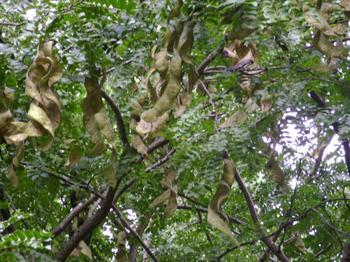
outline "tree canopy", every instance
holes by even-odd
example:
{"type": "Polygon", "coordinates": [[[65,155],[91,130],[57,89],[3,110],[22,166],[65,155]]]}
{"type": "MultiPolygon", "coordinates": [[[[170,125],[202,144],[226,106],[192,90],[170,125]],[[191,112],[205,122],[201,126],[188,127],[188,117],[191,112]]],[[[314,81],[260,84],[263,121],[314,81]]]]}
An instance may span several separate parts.
{"type": "Polygon", "coordinates": [[[58,1],[36,0],[1,0],[0,10],[0,261],[9,261],[308,261],[350,261],[350,111],[349,34],[350,0],[229,0],[223,1],[201,0],[66,0],[58,1]]]}

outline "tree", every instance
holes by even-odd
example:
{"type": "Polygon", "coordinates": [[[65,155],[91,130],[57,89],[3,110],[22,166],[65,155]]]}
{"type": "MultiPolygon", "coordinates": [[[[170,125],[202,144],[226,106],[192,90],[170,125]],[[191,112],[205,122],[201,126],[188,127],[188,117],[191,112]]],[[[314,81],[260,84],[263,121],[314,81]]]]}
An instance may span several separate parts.
{"type": "Polygon", "coordinates": [[[304,261],[349,261],[350,167],[349,134],[350,130],[349,99],[348,29],[350,1],[280,1],[229,0],[225,1],[139,1],[133,0],[3,1],[0,7],[0,127],[1,172],[0,195],[0,256],[2,261],[32,260],[107,261],[182,261],[265,261],[270,259],[304,261]]]}

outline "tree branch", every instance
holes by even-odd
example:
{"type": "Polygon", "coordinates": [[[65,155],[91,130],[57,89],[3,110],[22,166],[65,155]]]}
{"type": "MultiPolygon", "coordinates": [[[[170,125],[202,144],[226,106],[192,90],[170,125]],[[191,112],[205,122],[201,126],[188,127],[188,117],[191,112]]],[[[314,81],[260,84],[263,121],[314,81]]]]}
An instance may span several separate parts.
{"type": "MultiPolygon", "coordinates": [[[[342,144],[345,154],[345,162],[347,169],[349,176],[350,174],[350,149],[349,140],[347,139],[342,139],[342,144]]],[[[309,94],[312,99],[316,102],[318,106],[322,108],[326,107],[326,103],[325,102],[316,92],[312,91],[309,94]]],[[[339,134],[340,123],[337,121],[332,124],[333,129],[336,134],[339,134]]]]}
{"type": "MultiPolygon", "coordinates": [[[[254,223],[260,228],[260,222],[254,206],[256,206],[255,205],[250,194],[245,185],[237,169],[235,171],[235,178],[237,182],[239,187],[243,194],[249,209],[252,218],[254,223]]],[[[269,247],[274,254],[282,261],[284,262],[288,262],[289,260],[287,256],[285,255],[283,251],[281,251],[271,239],[267,237],[263,237],[261,240],[265,243],[265,245],[269,247]]],[[[260,233],[263,235],[263,232],[260,233]]]]}
{"type": "Polygon", "coordinates": [[[319,152],[315,160],[315,163],[311,173],[309,176],[312,177],[316,176],[321,165],[322,160],[325,150],[330,143],[333,137],[332,135],[328,140],[320,145],[318,149],[319,152]]]}
{"type": "MultiPolygon", "coordinates": [[[[177,209],[182,210],[187,210],[191,211],[193,210],[202,213],[206,213],[208,212],[207,208],[200,207],[196,207],[180,205],[181,206],[177,206],[177,209]]],[[[228,216],[229,221],[234,224],[246,225],[246,223],[234,217],[230,216],[228,216]]]]}
{"type": "MultiPolygon", "coordinates": [[[[152,152],[165,145],[169,143],[169,140],[167,140],[162,137],[159,137],[156,139],[148,146],[147,151],[147,155],[151,154],[152,152]]],[[[144,155],[140,156],[136,163],[141,163],[145,157],[144,155]]]]}
{"type": "Polygon", "coordinates": [[[14,27],[20,26],[26,24],[26,22],[17,23],[11,22],[0,22],[0,26],[16,26],[14,27]]]}
{"type": "Polygon", "coordinates": [[[129,224],[123,216],[122,214],[116,206],[113,203],[112,208],[118,218],[121,222],[124,227],[128,229],[131,233],[138,241],[147,253],[152,259],[155,262],[159,262],[153,253],[139,235],[129,224]]]}
{"type": "MultiPolygon", "coordinates": [[[[138,233],[141,238],[143,234],[148,225],[153,213],[152,211],[148,211],[145,215],[143,220],[145,221],[141,223],[141,220],[139,223],[138,227],[136,228],[136,232],[138,233]]],[[[131,242],[130,247],[130,262],[136,262],[137,256],[137,243],[133,244],[131,242]]]]}
{"type": "Polygon", "coordinates": [[[80,202],[77,206],[72,209],[72,210],[61,222],[52,232],[54,237],[58,236],[60,234],[65,230],[72,220],[76,217],[85,209],[91,204],[98,199],[98,196],[97,195],[93,195],[91,198],[84,202],[80,202]]]}
{"type": "MultiPolygon", "coordinates": [[[[9,208],[1,208],[0,211],[1,217],[3,221],[4,221],[8,220],[11,216],[11,214],[9,208]]],[[[8,234],[13,233],[16,229],[14,225],[12,224],[3,230],[2,234],[8,234]]],[[[6,202],[5,192],[3,188],[4,187],[0,187],[0,201],[6,202]]]]}
{"type": "Polygon", "coordinates": [[[115,189],[112,187],[107,187],[106,194],[99,210],[95,214],[95,215],[85,221],[63,247],[56,255],[56,260],[60,261],[64,261],[70,254],[79,243],[83,239],[98,226],[103,222],[113,204],[113,200],[115,192],[115,189]]]}
{"type": "Polygon", "coordinates": [[[225,44],[223,41],[219,46],[210,53],[200,64],[195,70],[198,76],[198,77],[203,74],[204,71],[209,64],[222,52],[225,44]]]}
{"type": "Polygon", "coordinates": [[[157,149],[169,143],[170,142],[162,137],[158,137],[160,138],[154,140],[148,147],[147,150],[147,154],[150,154],[157,149]]]}
{"type": "Polygon", "coordinates": [[[173,149],[169,151],[163,158],[159,159],[156,163],[151,166],[150,165],[147,169],[146,167],[146,172],[150,172],[160,166],[167,162],[170,158],[171,155],[175,153],[175,149],[173,149]]]}
{"type": "Polygon", "coordinates": [[[342,256],[343,254],[341,262],[346,262],[350,261],[350,242],[347,242],[344,246],[342,256]]]}
{"type": "Polygon", "coordinates": [[[206,205],[198,201],[187,196],[180,192],[178,192],[178,195],[183,198],[184,198],[190,202],[194,204],[198,205],[202,207],[207,208],[208,205],[206,205]]]}
{"type": "Polygon", "coordinates": [[[120,139],[125,147],[129,147],[130,146],[129,144],[128,137],[126,131],[126,130],[122,116],[118,107],[111,97],[103,90],[101,89],[100,91],[101,95],[107,102],[111,108],[116,118],[117,125],[120,139]]]}
{"type": "Polygon", "coordinates": [[[260,240],[263,240],[263,238],[269,238],[275,236],[273,235],[278,235],[287,227],[294,227],[293,223],[297,221],[300,221],[306,218],[308,215],[310,213],[315,209],[319,208],[327,204],[327,203],[344,201],[345,202],[350,202],[350,198],[337,198],[333,199],[326,199],[319,203],[318,204],[306,209],[302,214],[280,224],[279,228],[274,232],[266,236],[261,237],[241,244],[228,249],[217,257],[217,260],[219,260],[225,256],[229,253],[242,246],[250,244],[253,244],[260,240]]]}
{"type": "MultiPolygon", "coordinates": [[[[296,185],[293,191],[293,193],[290,200],[290,205],[287,211],[285,216],[287,220],[290,220],[292,213],[294,203],[296,198],[298,187],[297,185],[296,185]]],[[[265,261],[265,260],[268,256],[270,251],[270,247],[266,247],[263,253],[259,258],[259,262],[265,261]]],[[[280,243],[278,248],[280,249],[284,241],[285,236],[288,226],[287,226],[283,228],[283,234],[282,239],[280,243]]],[[[279,232],[275,234],[271,237],[271,241],[276,242],[282,231],[279,231],[279,232]]],[[[301,167],[301,163],[299,162],[298,168],[297,181],[299,181],[302,171],[301,167]]],[[[283,226],[283,223],[279,225],[279,228],[282,224],[283,226]]]]}
{"type": "Polygon", "coordinates": [[[325,106],[326,108],[326,102],[314,91],[310,91],[312,92],[309,92],[310,97],[317,103],[318,107],[324,108],[325,106]]]}
{"type": "Polygon", "coordinates": [[[124,193],[136,182],[137,178],[135,178],[137,177],[133,178],[127,182],[125,186],[119,191],[116,194],[113,201],[114,204],[123,193],[124,193]]]}

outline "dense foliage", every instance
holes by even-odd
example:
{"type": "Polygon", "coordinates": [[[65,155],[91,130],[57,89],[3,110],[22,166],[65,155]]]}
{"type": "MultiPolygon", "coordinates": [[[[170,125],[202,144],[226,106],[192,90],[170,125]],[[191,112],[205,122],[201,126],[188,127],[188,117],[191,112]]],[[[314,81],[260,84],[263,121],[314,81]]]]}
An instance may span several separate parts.
{"type": "Polygon", "coordinates": [[[262,0],[193,1],[169,0],[70,0],[57,1],[35,0],[0,0],[0,261],[7,261],[90,261],[212,261],[276,261],[350,261],[350,102],[350,80],[348,56],[350,1],[262,0]]]}

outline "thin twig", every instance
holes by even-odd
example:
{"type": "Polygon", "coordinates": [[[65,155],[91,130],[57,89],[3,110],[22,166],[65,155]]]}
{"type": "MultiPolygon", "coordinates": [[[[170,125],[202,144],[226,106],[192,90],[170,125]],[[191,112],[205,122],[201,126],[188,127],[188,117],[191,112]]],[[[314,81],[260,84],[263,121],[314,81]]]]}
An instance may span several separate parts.
{"type": "Polygon", "coordinates": [[[120,138],[124,146],[128,147],[130,146],[129,143],[128,139],[124,122],[122,116],[118,107],[111,97],[103,90],[101,89],[100,91],[101,95],[107,102],[111,108],[116,118],[117,125],[120,138]]]}
{"type": "Polygon", "coordinates": [[[350,233],[345,232],[339,229],[335,226],[330,223],[319,211],[313,208],[312,211],[316,213],[320,216],[320,218],[323,222],[325,224],[330,228],[337,233],[339,233],[347,237],[348,238],[350,237],[350,233]]]}
{"type": "MultiPolygon", "coordinates": [[[[349,176],[350,174],[350,149],[349,140],[347,139],[342,139],[342,144],[345,154],[345,162],[347,169],[349,176]]],[[[316,102],[319,107],[323,108],[326,106],[326,102],[314,91],[312,91],[309,93],[311,98],[316,102]]],[[[341,124],[337,121],[332,124],[333,129],[336,134],[339,134],[340,125],[341,124]]]]}
{"type": "Polygon", "coordinates": [[[101,224],[107,215],[109,211],[112,206],[115,193],[115,189],[113,187],[109,187],[106,191],[106,195],[103,201],[102,201],[100,209],[90,218],[84,221],[84,222],[79,228],[64,245],[62,249],[56,254],[55,259],[58,261],[65,261],[66,259],[78,244],[83,239],[94,229],[101,224]]]}
{"type": "Polygon", "coordinates": [[[295,222],[300,221],[306,218],[308,215],[310,213],[315,209],[322,207],[328,203],[344,201],[345,202],[350,202],[350,198],[336,198],[334,199],[326,199],[319,203],[318,204],[306,209],[302,214],[293,218],[292,218],[288,221],[281,223],[279,228],[274,232],[266,236],[261,237],[241,244],[228,249],[217,257],[217,260],[219,260],[225,256],[229,253],[240,247],[244,245],[253,244],[260,240],[264,238],[269,238],[277,234],[280,234],[285,227],[292,227],[297,224],[293,222],[295,222]]]}
{"type": "Polygon", "coordinates": [[[113,203],[112,208],[118,218],[121,222],[124,227],[128,229],[131,233],[138,241],[142,246],[147,253],[152,259],[154,262],[158,262],[157,258],[155,256],[139,235],[129,224],[123,216],[122,214],[116,206],[113,203]]]}
{"type": "MultiPolygon", "coordinates": [[[[235,171],[235,178],[239,186],[239,187],[243,194],[249,209],[252,218],[254,223],[260,228],[260,222],[257,214],[255,209],[255,205],[250,194],[245,185],[237,169],[235,171]]],[[[289,261],[288,257],[285,255],[283,251],[278,249],[278,248],[275,244],[270,238],[266,237],[265,237],[261,239],[281,261],[285,262],[289,261]]],[[[263,233],[261,229],[261,233],[263,236],[263,233]]]]}
{"type": "MultiPolygon", "coordinates": [[[[297,192],[298,186],[296,185],[293,191],[293,193],[290,200],[290,204],[285,216],[288,221],[291,218],[293,207],[295,200],[297,192]]],[[[266,247],[262,255],[260,256],[258,261],[260,262],[265,261],[265,260],[268,256],[270,251],[270,247],[266,247]]],[[[281,241],[278,247],[279,251],[280,250],[284,240],[287,230],[288,227],[287,226],[283,228],[283,233],[281,241]]],[[[302,170],[301,168],[301,164],[299,161],[297,177],[297,181],[299,181],[302,170]]],[[[276,242],[282,231],[278,231],[280,232],[276,234],[271,237],[271,241],[276,242]]],[[[283,223],[279,225],[281,226],[283,223]]]]}
{"type": "MultiPolygon", "coordinates": [[[[10,219],[11,215],[9,208],[5,208],[5,207],[0,209],[0,213],[2,218],[2,220],[6,221],[6,220],[10,219]]],[[[12,224],[11,224],[1,232],[3,233],[1,234],[9,234],[15,232],[16,229],[14,225],[12,224]]],[[[2,186],[1,188],[0,186],[0,201],[5,202],[6,202],[5,191],[2,186]]]]}
{"type": "Polygon", "coordinates": [[[210,53],[200,64],[196,69],[196,74],[197,72],[198,78],[202,74],[207,66],[223,51],[224,45],[226,43],[222,42],[219,46],[210,53]]]}
{"type": "Polygon", "coordinates": [[[328,140],[320,145],[318,149],[319,152],[315,160],[314,166],[312,171],[309,176],[310,178],[315,177],[318,172],[319,169],[321,165],[325,150],[327,148],[331,141],[333,137],[332,135],[328,140]]]}
{"type": "MultiPolygon", "coordinates": [[[[148,146],[147,151],[147,155],[151,154],[152,152],[165,145],[169,143],[169,140],[167,140],[162,137],[158,137],[148,146]]],[[[145,155],[141,155],[137,161],[135,162],[140,163],[141,163],[145,157],[145,155]]]]}
{"type": "Polygon", "coordinates": [[[163,158],[159,159],[156,163],[151,166],[150,165],[147,169],[146,167],[146,172],[150,172],[160,166],[167,162],[170,158],[170,156],[174,154],[175,153],[175,149],[173,149],[169,151],[163,158]]]}
{"type": "Polygon", "coordinates": [[[205,83],[200,79],[199,80],[200,84],[202,88],[209,98],[209,102],[212,106],[212,111],[213,109],[214,117],[217,125],[218,116],[217,112],[218,112],[216,104],[214,99],[212,95],[208,89],[205,83]]]}
{"type": "MultiPolygon", "coordinates": [[[[190,210],[188,211],[194,210],[201,213],[206,213],[208,212],[207,208],[200,207],[196,207],[180,205],[181,206],[177,206],[177,209],[184,210],[190,210]]],[[[246,223],[234,217],[230,216],[228,216],[228,218],[230,222],[235,224],[246,225],[246,223]]]]}
{"type": "MultiPolygon", "coordinates": [[[[207,229],[205,228],[207,227],[203,227],[204,232],[208,241],[212,246],[213,244],[213,243],[210,235],[207,229]]],[[[197,213],[200,225],[201,224],[203,224],[203,220],[202,215],[200,211],[197,211],[197,213]]]]}
{"type": "Polygon", "coordinates": [[[162,137],[160,137],[154,141],[148,146],[147,150],[147,154],[150,154],[157,149],[169,143],[170,142],[162,137]]]}
{"type": "MultiPolygon", "coordinates": [[[[146,230],[150,220],[153,214],[153,211],[149,211],[144,215],[143,219],[140,219],[140,222],[136,229],[136,231],[139,235],[141,239],[142,237],[142,236],[145,230],[146,230]],[[141,220],[143,221],[141,224],[141,220]]],[[[137,243],[130,243],[130,253],[129,251],[130,257],[130,262],[136,262],[137,252],[137,243]]]]}
{"type": "Polygon", "coordinates": [[[206,205],[198,201],[187,196],[180,192],[178,192],[178,196],[179,196],[186,199],[187,200],[192,203],[198,205],[202,207],[207,208],[208,205],[206,205]]]}
{"type": "Polygon", "coordinates": [[[114,204],[124,192],[125,193],[136,181],[138,179],[135,177],[133,178],[127,182],[125,186],[119,191],[117,192],[113,201],[114,204]]]}
{"type": "Polygon", "coordinates": [[[76,217],[85,209],[99,197],[97,195],[93,195],[91,198],[84,202],[80,202],[77,206],[75,206],[72,210],[61,222],[53,231],[52,233],[54,237],[58,236],[60,234],[65,230],[72,220],[76,217]]]}
{"type": "Polygon", "coordinates": [[[26,24],[26,22],[17,23],[11,22],[0,22],[0,26],[16,26],[14,27],[20,26],[26,24]]]}

